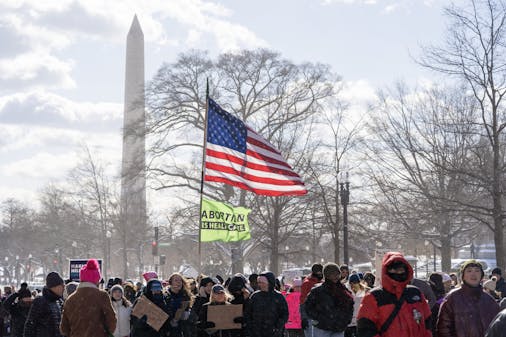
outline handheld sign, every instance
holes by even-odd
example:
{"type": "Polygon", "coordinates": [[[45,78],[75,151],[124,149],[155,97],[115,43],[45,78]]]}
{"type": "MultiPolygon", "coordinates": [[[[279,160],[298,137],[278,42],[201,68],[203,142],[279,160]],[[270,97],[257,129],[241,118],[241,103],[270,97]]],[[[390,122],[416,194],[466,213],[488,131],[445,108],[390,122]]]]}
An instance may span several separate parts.
{"type": "Polygon", "coordinates": [[[147,316],[147,324],[151,326],[154,330],[159,331],[160,329],[168,318],[168,314],[166,313],[155,304],[149,300],[146,296],[142,295],[137,301],[132,311],[132,315],[140,319],[145,315],[147,316]]]}

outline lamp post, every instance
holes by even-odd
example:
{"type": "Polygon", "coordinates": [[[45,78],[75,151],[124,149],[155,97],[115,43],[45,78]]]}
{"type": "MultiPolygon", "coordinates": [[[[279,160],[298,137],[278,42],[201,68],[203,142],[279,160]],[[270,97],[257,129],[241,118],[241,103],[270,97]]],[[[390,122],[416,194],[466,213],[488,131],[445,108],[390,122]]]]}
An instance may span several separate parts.
{"type": "Polygon", "coordinates": [[[348,173],[346,173],[346,179],[345,183],[340,182],[340,193],[341,203],[343,207],[343,250],[344,264],[349,265],[348,232],[348,214],[347,210],[349,202],[349,188],[348,173]]]}

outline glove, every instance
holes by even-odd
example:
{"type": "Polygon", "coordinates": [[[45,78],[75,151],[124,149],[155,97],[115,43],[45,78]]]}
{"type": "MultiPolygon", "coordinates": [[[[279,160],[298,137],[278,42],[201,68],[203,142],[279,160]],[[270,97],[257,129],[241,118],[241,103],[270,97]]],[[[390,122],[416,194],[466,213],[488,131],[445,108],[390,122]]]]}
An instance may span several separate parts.
{"type": "Polygon", "coordinates": [[[203,329],[210,329],[215,327],[216,326],[214,322],[209,321],[205,321],[200,323],[200,327],[203,329]]]}
{"type": "Polygon", "coordinates": [[[241,324],[244,323],[244,319],[241,315],[240,317],[235,317],[233,320],[233,322],[237,324],[241,324]]]}
{"type": "Polygon", "coordinates": [[[304,330],[308,328],[309,327],[309,323],[307,319],[302,319],[301,324],[302,329],[304,330]]]}
{"type": "Polygon", "coordinates": [[[141,322],[146,323],[147,323],[147,315],[143,315],[140,319],[141,322]]]}

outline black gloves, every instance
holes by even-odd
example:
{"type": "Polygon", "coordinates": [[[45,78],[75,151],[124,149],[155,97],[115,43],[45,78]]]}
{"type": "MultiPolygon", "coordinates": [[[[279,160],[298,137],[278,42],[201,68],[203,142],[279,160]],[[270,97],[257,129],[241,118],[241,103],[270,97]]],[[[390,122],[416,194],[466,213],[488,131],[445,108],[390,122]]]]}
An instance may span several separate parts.
{"type": "Polygon", "coordinates": [[[306,319],[302,319],[301,324],[302,329],[304,330],[308,328],[309,324],[308,320],[306,319]]]}
{"type": "Polygon", "coordinates": [[[206,321],[198,323],[198,326],[202,329],[207,329],[214,328],[216,326],[214,322],[206,321]]]}
{"type": "Polygon", "coordinates": [[[241,317],[235,317],[233,320],[234,323],[240,324],[244,323],[244,319],[241,315],[241,317]]]}
{"type": "Polygon", "coordinates": [[[140,319],[140,321],[144,322],[142,323],[147,323],[147,315],[143,315],[140,319]]]}

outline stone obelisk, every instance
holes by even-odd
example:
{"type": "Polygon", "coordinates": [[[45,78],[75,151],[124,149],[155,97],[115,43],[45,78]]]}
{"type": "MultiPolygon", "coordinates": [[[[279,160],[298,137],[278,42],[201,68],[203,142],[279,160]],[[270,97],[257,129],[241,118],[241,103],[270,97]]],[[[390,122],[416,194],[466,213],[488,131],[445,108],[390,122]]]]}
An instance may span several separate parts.
{"type": "MultiPolygon", "coordinates": [[[[146,184],[145,161],[145,135],[146,131],[145,116],[144,69],[144,36],[140,24],[135,15],[127,36],[124,106],[123,139],[121,191],[121,214],[120,218],[122,229],[123,266],[124,278],[128,277],[128,248],[137,248],[143,244],[135,237],[135,233],[146,233],[146,184]]],[[[139,260],[141,255],[139,251],[139,260]]]]}

